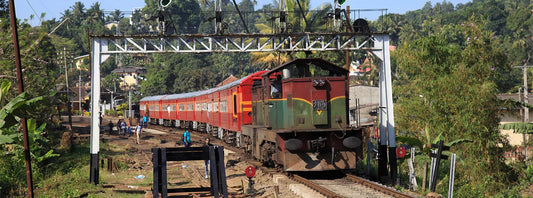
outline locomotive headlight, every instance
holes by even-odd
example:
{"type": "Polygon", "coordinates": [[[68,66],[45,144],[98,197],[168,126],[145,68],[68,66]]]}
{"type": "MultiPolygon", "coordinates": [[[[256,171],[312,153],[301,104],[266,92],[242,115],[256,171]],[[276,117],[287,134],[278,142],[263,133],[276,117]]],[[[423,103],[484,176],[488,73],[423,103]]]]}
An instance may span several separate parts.
{"type": "Polygon", "coordinates": [[[322,79],[320,79],[319,82],[318,86],[319,85],[320,86],[324,86],[326,82],[322,79]]]}
{"type": "Polygon", "coordinates": [[[287,150],[291,151],[295,151],[301,149],[303,145],[303,142],[301,140],[297,139],[288,139],[290,140],[286,140],[284,145],[287,150]]]}
{"type": "Polygon", "coordinates": [[[361,146],[361,140],[357,137],[353,136],[349,136],[351,137],[348,137],[343,140],[343,144],[344,146],[352,149],[357,148],[361,146]]]}

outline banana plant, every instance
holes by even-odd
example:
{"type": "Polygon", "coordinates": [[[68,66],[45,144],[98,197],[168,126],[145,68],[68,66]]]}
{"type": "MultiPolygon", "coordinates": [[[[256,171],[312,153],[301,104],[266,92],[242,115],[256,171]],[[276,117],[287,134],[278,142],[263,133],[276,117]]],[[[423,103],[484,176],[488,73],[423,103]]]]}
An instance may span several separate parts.
{"type": "Polygon", "coordinates": [[[26,113],[26,110],[30,109],[32,105],[41,100],[44,97],[38,97],[31,99],[27,99],[27,94],[25,93],[20,94],[6,103],[6,95],[11,87],[11,83],[5,81],[0,84],[0,104],[4,104],[0,110],[0,145],[12,143],[16,137],[17,137],[21,134],[15,132],[12,127],[16,126],[20,122],[20,118],[26,113]]]}
{"type": "MultiPolygon", "coordinates": [[[[431,144],[435,144],[439,142],[441,140],[445,141],[444,132],[444,130],[435,137],[433,139],[429,131],[429,127],[426,125],[425,129],[422,132],[422,136],[423,140],[420,139],[415,137],[399,136],[396,137],[397,142],[400,142],[416,147],[421,150],[425,153],[429,153],[431,148],[431,144]]],[[[473,142],[472,140],[466,139],[457,139],[448,142],[444,145],[447,146],[452,147],[459,144],[469,142],[473,142]]]]}
{"type": "MultiPolygon", "coordinates": [[[[18,132],[17,128],[18,128],[22,116],[28,115],[28,112],[31,108],[44,98],[42,96],[30,99],[27,99],[27,94],[25,93],[20,94],[7,102],[6,95],[11,87],[11,83],[3,81],[0,85],[0,104],[4,104],[0,110],[0,147],[2,147],[9,144],[11,149],[22,149],[21,141],[16,141],[21,139],[22,134],[18,132]]],[[[59,156],[57,154],[53,154],[53,150],[47,151],[44,155],[40,155],[42,149],[41,145],[49,140],[42,136],[42,134],[45,130],[46,124],[43,124],[38,127],[35,119],[28,119],[27,121],[30,149],[32,157],[36,162],[40,162],[45,159],[55,156],[59,156]]]]}

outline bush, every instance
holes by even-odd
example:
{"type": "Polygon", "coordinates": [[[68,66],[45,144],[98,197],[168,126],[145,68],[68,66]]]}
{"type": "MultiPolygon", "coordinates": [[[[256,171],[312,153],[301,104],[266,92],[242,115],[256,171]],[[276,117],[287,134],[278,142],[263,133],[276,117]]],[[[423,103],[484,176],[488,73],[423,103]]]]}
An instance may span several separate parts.
{"type": "Polygon", "coordinates": [[[115,117],[119,115],[119,112],[115,110],[111,110],[107,109],[105,111],[105,115],[114,116],[115,116],[115,117]]]}

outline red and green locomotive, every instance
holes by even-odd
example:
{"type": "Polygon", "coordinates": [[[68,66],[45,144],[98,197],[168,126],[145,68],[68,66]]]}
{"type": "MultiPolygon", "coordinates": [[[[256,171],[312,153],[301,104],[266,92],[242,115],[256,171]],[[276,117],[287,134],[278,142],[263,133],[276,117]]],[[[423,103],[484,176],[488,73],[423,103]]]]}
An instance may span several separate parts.
{"type": "Polygon", "coordinates": [[[252,104],[253,124],[242,126],[242,145],[257,158],[266,161],[274,161],[282,165],[285,171],[317,171],[347,169],[354,169],[361,144],[361,131],[352,129],[348,125],[348,71],[322,59],[297,59],[269,71],[263,74],[260,83],[254,83],[252,90],[252,104]]]}
{"type": "Polygon", "coordinates": [[[141,99],[141,116],[147,112],[142,109],[150,109],[150,119],[158,120],[158,123],[193,123],[188,125],[174,124],[178,126],[191,127],[201,131],[206,131],[235,145],[242,148],[257,159],[266,162],[273,162],[282,166],[285,171],[317,171],[354,169],[358,160],[361,156],[361,143],[362,129],[350,127],[348,123],[348,71],[330,62],[316,58],[307,58],[294,60],[268,71],[260,71],[229,84],[192,94],[177,94],[159,97],[153,96],[141,99]],[[168,110],[169,118],[175,114],[175,120],[170,120],[159,117],[151,111],[166,111],[158,104],[165,104],[165,98],[172,98],[175,107],[182,105],[180,101],[188,102],[192,108],[186,110],[193,111],[196,117],[181,117],[179,108],[168,110]],[[202,114],[206,114],[212,119],[202,119],[202,114]],[[221,121],[226,117],[230,118],[226,121],[221,121]]]}

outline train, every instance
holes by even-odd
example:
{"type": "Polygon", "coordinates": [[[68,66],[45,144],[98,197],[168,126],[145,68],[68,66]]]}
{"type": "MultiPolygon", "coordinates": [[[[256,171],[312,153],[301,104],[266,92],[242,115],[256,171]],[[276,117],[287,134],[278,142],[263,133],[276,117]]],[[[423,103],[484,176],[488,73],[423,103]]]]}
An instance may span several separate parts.
{"type": "Polygon", "coordinates": [[[314,171],[347,170],[355,169],[362,156],[361,144],[364,128],[350,127],[348,117],[349,83],[348,70],[320,58],[301,58],[287,62],[273,69],[260,71],[219,87],[194,92],[143,97],[139,103],[140,116],[147,116],[151,124],[184,128],[210,134],[241,149],[263,163],[279,165],[285,171],[314,171]]]}

